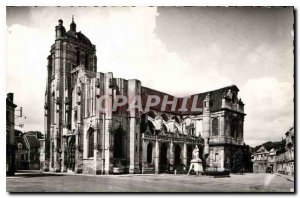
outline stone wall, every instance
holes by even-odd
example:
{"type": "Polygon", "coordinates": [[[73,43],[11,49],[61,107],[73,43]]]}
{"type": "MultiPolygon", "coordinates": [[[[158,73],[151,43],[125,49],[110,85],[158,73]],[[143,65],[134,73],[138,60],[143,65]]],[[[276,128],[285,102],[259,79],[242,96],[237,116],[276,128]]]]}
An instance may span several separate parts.
{"type": "Polygon", "coordinates": [[[94,159],[90,158],[92,159],[84,159],[83,162],[83,174],[95,174],[94,161],[94,159]]]}

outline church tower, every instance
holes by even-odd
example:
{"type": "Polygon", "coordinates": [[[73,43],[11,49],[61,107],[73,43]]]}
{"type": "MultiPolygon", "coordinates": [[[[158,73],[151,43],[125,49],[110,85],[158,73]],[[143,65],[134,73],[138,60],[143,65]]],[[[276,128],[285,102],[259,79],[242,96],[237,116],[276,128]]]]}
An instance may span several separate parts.
{"type": "Polygon", "coordinates": [[[68,31],[64,28],[62,19],[58,20],[58,24],[55,28],[55,41],[51,48],[47,66],[47,79],[45,95],[45,114],[44,118],[45,136],[45,163],[42,168],[46,171],[64,172],[68,169],[74,169],[72,162],[72,155],[67,152],[67,147],[68,141],[72,135],[71,127],[72,123],[71,116],[71,108],[73,103],[71,94],[80,68],[83,68],[87,71],[97,72],[97,65],[96,48],[86,36],[80,32],[76,32],[76,25],[74,21],[74,17],[72,17],[72,22],[68,31]]]}

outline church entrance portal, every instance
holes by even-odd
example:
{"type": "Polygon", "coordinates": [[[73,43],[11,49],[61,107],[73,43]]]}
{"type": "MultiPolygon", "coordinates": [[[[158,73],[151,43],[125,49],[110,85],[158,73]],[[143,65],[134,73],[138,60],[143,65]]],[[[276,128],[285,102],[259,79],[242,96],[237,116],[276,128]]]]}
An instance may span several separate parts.
{"type": "Polygon", "coordinates": [[[175,168],[179,166],[180,166],[181,162],[181,149],[180,145],[176,145],[175,147],[174,158],[174,164],[175,168]]]}
{"type": "Polygon", "coordinates": [[[123,147],[124,143],[123,136],[123,131],[120,129],[119,129],[115,131],[114,136],[114,142],[113,157],[119,159],[124,158],[123,147]]]}
{"type": "Polygon", "coordinates": [[[114,131],[113,140],[113,159],[112,163],[113,167],[113,172],[116,171],[116,173],[122,174],[124,173],[128,173],[128,162],[126,158],[126,140],[125,131],[120,127],[114,131]]]}
{"type": "Polygon", "coordinates": [[[67,152],[67,169],[73,171],[75,171],[75,135],[71,135],[73,136],[69,136],[68,140],[67,149],[68,147],[67,152]]]}
{"type": "Polygon", "coordinates": [[[166,143],[163,143],[160,150],[160,158],[159,163],[160,161],[160,165],[159,169],[161,173],[167,172],[166,171],[168,167],[167,152],[168,148],[166,143]]]}
{"type": "Polygon", "coordinates": [[[152,159],[153,147],[152,143],[149,143],[147,147],[147,162],[148,164],[152,164],[152,159]]]}

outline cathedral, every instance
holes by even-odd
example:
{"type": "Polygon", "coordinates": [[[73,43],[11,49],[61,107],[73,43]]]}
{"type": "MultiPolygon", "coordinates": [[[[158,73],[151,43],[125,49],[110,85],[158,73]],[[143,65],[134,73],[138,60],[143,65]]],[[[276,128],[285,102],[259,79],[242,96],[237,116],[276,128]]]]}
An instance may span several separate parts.
{"type": "Polygon", "coordinates": [[[45,97],[45,123],[45,160],[43,170],[57,172],[70,172],[86,174],[141,173],[165,173],[183,169],[188,169],[192,156],[193,149],[197,146],[199,150],[199,157],[203,163],[204,167],[212,167],[222,169],[232,169],[233,155],[239,150],[243,150],[245,146],[243,136],[244,116],[244,104],[238,96],[239,88],[233,85],[215,90],[177,98],[171,95],[143,86],[141,81],[134,79],[115,78],[111,72],[107,73],[97,72],[96,46],[81,32],[76,30],[76,25],[73,18],[69,31],[66,30],[61,19],[55,29],[55,41],[51,48],[47,66],[48,70],[45,97]],[[119,100],[119,96],[126,96],[130,102],[138,95],[141,99],[140,104],[141,108],[135,108],[125,103],[113,109],[114,103],[119,100]],[[168,103],[159,102],[147,108],[147,100],[152,96],[167,99],[168,103]],[[171,102],[176,99],[177,103],[173,108],[171,102]],[[106,101],[101,97],[106,95],[106,101]],[[197,111],[193,110],[195,104],[197,111]],[[185,109],[179,109],[184,105],[185,109]]]}

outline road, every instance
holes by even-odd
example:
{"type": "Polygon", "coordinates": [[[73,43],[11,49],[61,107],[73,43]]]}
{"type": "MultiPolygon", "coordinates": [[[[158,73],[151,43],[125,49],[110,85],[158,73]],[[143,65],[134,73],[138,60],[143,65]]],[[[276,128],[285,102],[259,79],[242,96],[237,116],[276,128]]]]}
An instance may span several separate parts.
{"type": "Polygon", "coordinates": [[[8,192],[293,192],[294,188],[294,183],[278,175],[261,173],[257,174],[249,173],[242,175],[237,175],[233,174],[229,177],[217,178],[206,176],[171,175],[162,174],[158,175],[100,175],[96,176],[88,175],[77,175],[50,173],[27,172],[23,173],[17,173],[16,176],[6,178],[6,188],[8,192]]]}

